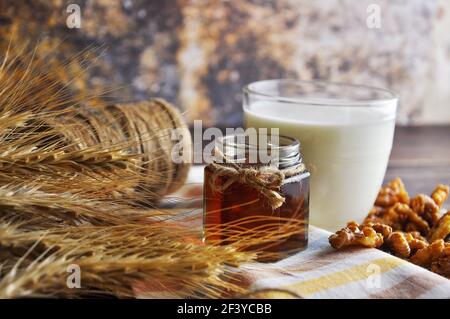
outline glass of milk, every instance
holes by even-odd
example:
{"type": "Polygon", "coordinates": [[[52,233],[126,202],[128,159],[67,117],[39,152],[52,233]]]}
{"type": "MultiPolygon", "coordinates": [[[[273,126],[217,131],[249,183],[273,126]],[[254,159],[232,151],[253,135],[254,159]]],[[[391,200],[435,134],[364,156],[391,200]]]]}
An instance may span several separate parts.
{"type": "Polygon", "coordinates": [[[372,207],[383,180],[392,146],[398,97],[390,90],[366,86],[341,84],[317,81],[277,80],[266,80],[249,84],[244,89],[243,109],[246,127],[263,128],[279,128],[279,134],[296,138],[300,141],[304,160],[311,173],[310,224],[332,231],[335,231],[351,220],[362,221],[372,207]]]}

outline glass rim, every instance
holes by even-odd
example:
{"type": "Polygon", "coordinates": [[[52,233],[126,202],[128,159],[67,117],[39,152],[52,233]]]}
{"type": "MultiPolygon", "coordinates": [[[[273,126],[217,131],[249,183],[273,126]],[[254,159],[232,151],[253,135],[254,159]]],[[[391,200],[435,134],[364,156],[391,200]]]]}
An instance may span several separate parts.
{"type": "Polygon", "coordinates": [[[271,152],[275,150],[278,156],[278,164],[282,167],[290,166],[302,162],[300,141],[295,138],[283,135],[275,135],[267,134],[266,136],[271,138],[272,136],[277,138],[278,145],[271,143],[269,138],[266,144],[260,145],[258,140],[256,145],[245,140],[243,144],[241,140],[235,141],[241,137],[249,137],[249,134],[231,134],[219,137],[215,141],[216,147],[218,146],[225,156],[230,157],[228,156],[244,155],[253,152],[259,152],[263,150],[267,150],[268,146],[271,152]],[[234,152],[229,153],[230,147],[234,152]]]}
{"type": "Polygon", "coordinates": [[[281,79],[270,79],[266,80],[262,80],[249,83],[242,88],[243,94],[250,94],[275,100],[280,102],[300,104],[305,104],[323,106],[344,106],[367,107],[384,105],[390,103],[397,102],[399,98],[397,93],[389,89],[373,86],[366,85],[335,82],[320,80],[281,79]],[[330,86],[335,86],[344,88],[361,89],[369,90],[383,93],[390,96],[385,98],[365,99],[360,100],[356,99],[352,100],[341,100],[334,98],[319,98],[297,97],[292,97],[268,93],[251,86],[273,83],[284,83],[298,84],[302,84],[330,86]]]}
{"type": "MultiPolygon", "coordinates": [[[[279,143],[277,145],[269,143],[267,144],[272,147],[285,150],[290,149],[296,148],[300,148],[300,141],[295,138],[283,135],[275,135],[267,134],[268,138],[273,136],[278,138],[279,143]],[[283,140],[285,143],[280,142],[283,140]]],[[[236,148],[242,148],[238,146],[241,146],[259,149],[259,145],[257,145],[246,143],[242,145],[233,141],[232,143],[227,143],[228,140],[233,139],[233,140],[237,137],[248,137],[248,134],[230,134],[216,138],[216,143],[219,143],[223,145],[235,146],[236,148]]]]}

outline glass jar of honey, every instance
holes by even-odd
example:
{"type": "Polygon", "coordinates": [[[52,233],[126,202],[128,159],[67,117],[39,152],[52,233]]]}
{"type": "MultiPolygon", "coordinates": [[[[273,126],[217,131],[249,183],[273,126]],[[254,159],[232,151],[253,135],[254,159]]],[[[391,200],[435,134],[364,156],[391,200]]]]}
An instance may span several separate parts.
{"type": "Polygon", "coordinates": [[[205,167],[204,182],[204,242],[216,244],[233,244],[241,250],[257,252],[259,261],[275,261],[305,248],[308,240],[309,196],[309,179],[310,175],[302,161],[299,141],[290,137],[277,136],[229,135],[215,140],[213,162],[205,167]]]}

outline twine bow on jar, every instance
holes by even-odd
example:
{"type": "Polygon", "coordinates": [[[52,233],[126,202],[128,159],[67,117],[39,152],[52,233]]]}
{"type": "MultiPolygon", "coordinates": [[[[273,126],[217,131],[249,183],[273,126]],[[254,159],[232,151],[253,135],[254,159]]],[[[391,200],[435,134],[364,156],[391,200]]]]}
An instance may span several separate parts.
{"type": "Polygon", "coordinates": [[[282,186],[286,177],[290,177],[305,171],[305,165],[302,163],[292,168],[281,170],[272,166],[246,166],[226,161],[226,157],[221,154],[226,163],[222,164],[214,163],[209,164],[213,171],[210,181],[212,190],[214,191],[223,192],[233,184],[236,183],[247,185],[253,188],[265,198],[273,211],[282,206],[286,199],[280,193],[281,186],[282,186]],[[216,182],[218,177],[225,177],[227,178],[225,182],[221,184],[216,182]]]}

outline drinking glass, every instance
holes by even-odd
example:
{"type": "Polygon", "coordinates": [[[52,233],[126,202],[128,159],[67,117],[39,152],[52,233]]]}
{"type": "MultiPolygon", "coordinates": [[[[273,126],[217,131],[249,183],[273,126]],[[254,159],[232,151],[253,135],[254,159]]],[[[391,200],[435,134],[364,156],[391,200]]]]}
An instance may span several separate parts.
{"type": "Polygon", "coordinates": [[[391,150],[393,141],[398,96],[390,90],[362,85],[343,84],[318,81],[305,81],[281,79],[255,82],[244,87],[243,103],[245,126],[257,128],[279,128],[279,134],[296,138],[300,141],[303,159],[311,173],[310,224],[332,231],[343,226],[350,220],[361,222],[371,208],[382,184],[391,150]]]}

